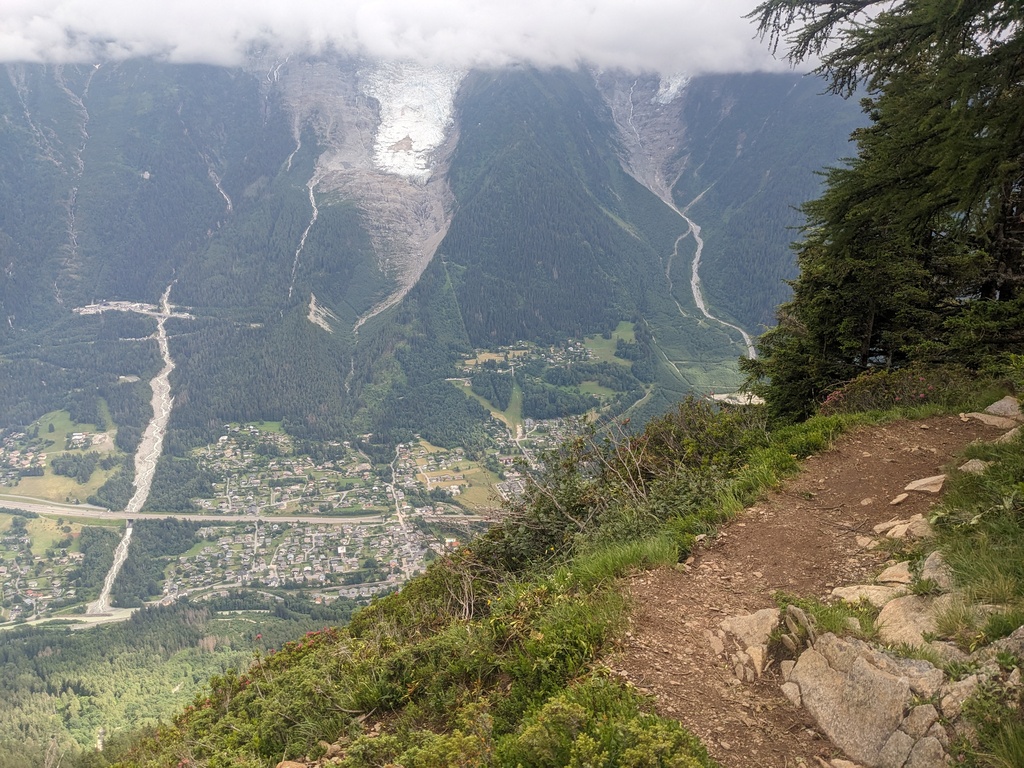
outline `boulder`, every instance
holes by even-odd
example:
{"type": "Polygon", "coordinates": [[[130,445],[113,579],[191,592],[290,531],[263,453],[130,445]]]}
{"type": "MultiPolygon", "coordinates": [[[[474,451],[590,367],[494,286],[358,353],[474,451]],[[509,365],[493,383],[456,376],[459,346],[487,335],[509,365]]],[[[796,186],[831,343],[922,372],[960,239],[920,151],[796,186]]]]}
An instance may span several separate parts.
{"type": "Polygon", "coordinates": [[[902,730],[916,740],[920,739],[925,737],[932,725],[938,721],[939,713],[932,704],[924,704],[913,708],[901,725],[902,730]]]}
{"type": "Polygon", "coordinates": [[[897,730],[890,737],[880,752],[877,762],[878,768],[903,768],[914,747],[914,739],[902,731],[897,730]]]}
{"type": "Polygon", "coordinates": [[[938,692],[944,681],[944,675],[942,671],[926,661],[893,657],[876,649],[869,644],[857,638],[841,638],[826,633],[816,645],[816,650],[824,656],[832,668],[841,672],[849,672],[857,658],[863,658],[873,666],[907,681],[913,693],[924,698],[929,698],[938,692]]]}
{"type": "Polygon", "coordinates": [[[949,720],[954,720],[960,715],[964,702],[975,693],[980,683],[979,675],[972,675],[962,680],[951,683],[943,688],[940,706],[943,716],[949,720]]]}
{"type": "Polygon", "coordinates": [[[999,416],[986,413],[967,413],[967,417],[978,421],[989,426],[1006,429],[1011,429],[1017,425],[1016,419],[999,416]]]}
{"type": "Polygon", "coordinates": [[[913,576],[910,570],[910,563],[905,561],[891,566],[882,571],[876,578],[876,581],[883,584],[894,584],[909,585],[913,580],[913,576]]]}
{"type": "Polygon", "coordinates": [[[879,670],[859,655],[853,660],[849,672],[843,673],[832,668],[824,655],[813,649],[803,652],[791,675],[791,680],[799,686],[803,705],[830,739],[851,758],[866,765],[878,765],[881,752],[904,719],[904,712],[911,700],[910,686],[906,680],[879,670]]]}
{"type": "Polygon", "coordinates": [[[895,645],[904,644],[912,646],[920,646],[924,644],[924,633],[936,633],[936,626],[933,613],[933,598],[914,596],[898,597],[886,603],[876,621],[881,639],[884,643],[895,645]]]}
{"type": "Polygon", "coordinates": [[[1007,396],[984,409],[985,413],[1001,417],[1013,419],[1019,421],[1024,420],[1021,411],[1019,402],[1017,398],[1011,396],[1007,396]]]}
{"type": "Polygon", "coordinates": [[[904,490],[910,492],[939,493],[942,489],[946,478],[945,474],[923,478],[912,482],[905,486],[904,490]]]}
{"type": "Polygon", "coordinates": [[[903,768],[938,768],[946,764],[946,756],[943,746],[937,738],[929,736],[918,741],[911,752],[908,759],[903,768]]]}
{"type": "Polygon", "coordinates": [[[800,689],[798,685],[792,682],[786,682],[781,687],[781,691],[790,702],[795,706],[799,708],[802,702],[800,689]]]}
{"type": "Polygon", "coordinates": [[[779,610],[772,608],[767,608],[752,614],[730,617],[722,621],[720,626],[727,633],[733,636],[741,648],[745,649],[756,646],[766,645],[770,634],[779,624],[779,610]]]}
{"type": "Polygon", "coordinates": [[[971,459],[963,464],[958,468],[960,472],[980,475],[984,473],[993,462],[984,461],[979,459],[971,459]]]}
{"type": "Polygon", "coordinates": [[[942,555],[939,551],[933,551],[926,559],[922,565],[920,574],[921,580],[929,580],[942,590],[947,591],[951,590],[953,586],[952,574],[942,555]]]}
{"type": "Polygon", "coordinates": [[[995,443],[1009,443],[1017,440],[1021,429],[1019,426],[1010,430],[994,440],[995,443]]]}
{"type": "Polygon", "coordinates": [[[838,587],[832,590],[832,596],[850,603],[857,603],[864,599],[876,607],[882,607],[895,598],[901,591],[892,586],[876,585],[855,585],[844,587],[838,587]]]}

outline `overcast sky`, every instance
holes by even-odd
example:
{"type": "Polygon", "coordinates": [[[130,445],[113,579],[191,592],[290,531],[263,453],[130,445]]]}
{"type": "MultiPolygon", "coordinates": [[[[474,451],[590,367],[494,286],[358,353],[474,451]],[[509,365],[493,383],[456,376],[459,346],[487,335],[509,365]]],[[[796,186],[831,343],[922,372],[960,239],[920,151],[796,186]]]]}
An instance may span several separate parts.
{"type": "Polygon", "coordinates": [[[521,62],[544,66],[586,64],[643,71],[703,73],[785,68],[754,37],[754,26],[742,17],[756,5],[756,0],[0,0],[0,61],[93,63],[139,56],[155,56],[169,61],[237,64],[255,46],[281,55],[323,52],[330,49],[377,58],[402,59],[467,68],[521,62]]]}

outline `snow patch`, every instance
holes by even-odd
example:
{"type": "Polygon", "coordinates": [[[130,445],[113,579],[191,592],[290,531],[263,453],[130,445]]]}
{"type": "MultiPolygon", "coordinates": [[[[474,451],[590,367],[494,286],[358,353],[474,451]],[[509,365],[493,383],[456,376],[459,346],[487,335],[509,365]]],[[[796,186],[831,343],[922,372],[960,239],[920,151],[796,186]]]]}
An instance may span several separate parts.
{"type": "Polygon", "coordinates": [[[659,87],[655,99],[660,104],[667,105],[677,98],[685,89],[691,79],[687,74],[680,73],[660,78],[659,87]]]}
{"type": "Polygon", "coordinates": [[[380,106],[380,121],[374,141],[373,164],[382,171],[425,183],[432,173],[431,158],[433,151],[440,147],[453,123],[454,98],[465,72],[445,67],[428,67],[408,62],[402,63],[391,62],[378,64],[372,69],[361,73],[362,89],[365,94],[377,100],[380,106]]]}

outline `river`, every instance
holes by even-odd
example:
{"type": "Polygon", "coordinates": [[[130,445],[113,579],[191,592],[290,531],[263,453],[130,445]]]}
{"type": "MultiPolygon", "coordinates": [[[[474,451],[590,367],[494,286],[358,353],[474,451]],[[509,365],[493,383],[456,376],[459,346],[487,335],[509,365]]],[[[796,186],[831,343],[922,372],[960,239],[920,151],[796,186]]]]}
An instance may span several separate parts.
{"type": "Polygon", "coordinates": [[[125,509],[129,522],[124,535],[116,550],[113,564],[105,579],[102,591],[97,601],[89,604],[86,613],[91,614],[104,613],[110,609],[110,594],[115,580],[127,557],[132,530],[130,516],[139,513],[149,496],[158,460],[162,452],[163,444],[173,405],[169,377],[175,366],[170,354],[168,338],[165,325],[172,313],[169,298],[173,283],[167,287],[161,298],[160,311],[157,315],[157,328],[156,337],[164,366],[151,382],[153,416],[145,430],[135,455],[135,475],[133,483],[134,492],[125,509]]]}

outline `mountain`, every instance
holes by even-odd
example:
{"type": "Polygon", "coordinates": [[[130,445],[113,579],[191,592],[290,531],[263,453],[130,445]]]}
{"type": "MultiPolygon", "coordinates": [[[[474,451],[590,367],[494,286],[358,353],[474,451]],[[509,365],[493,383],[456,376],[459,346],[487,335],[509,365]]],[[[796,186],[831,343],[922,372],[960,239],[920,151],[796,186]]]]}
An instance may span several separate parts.
{"type": "Polygon", "coordinates": [[[162,365],[152,337],[155,317],[101,302],[159,303],[165,292],[177,315],[168,319],[174,404],[168,448],[174,454],[209,440],[224,421],[280,420],[295,434],[320,438],[371,432],[382,442],[429,431],[444,443],[473,442],[488,412],[444,382],[473,351],[524,341],[547,345],[613,331],[624,321],[638,329],[639,378],[620,392],[618,410],[643,418],[690,391],[731,391],[738,382],[735,360],[786,291],[793,206],[817,193],[815,169],[835,160],[859,115],[854,104],[818,94],[819,82],[793,75],[756,75],[658,79],[619,73],[518,68],[471,73],[347,60],[258,61],[237,69],[133,61],[99,66],[7,66],[0,82],[0,307],[0,425],[17,426],[62,407],[81,419],[108,407],[124,450],[131,451],[148,417],[148,381],[162,365]],[[692,267],[698,245],[689,223],[704,242],[697,273],[692,267]]]}

